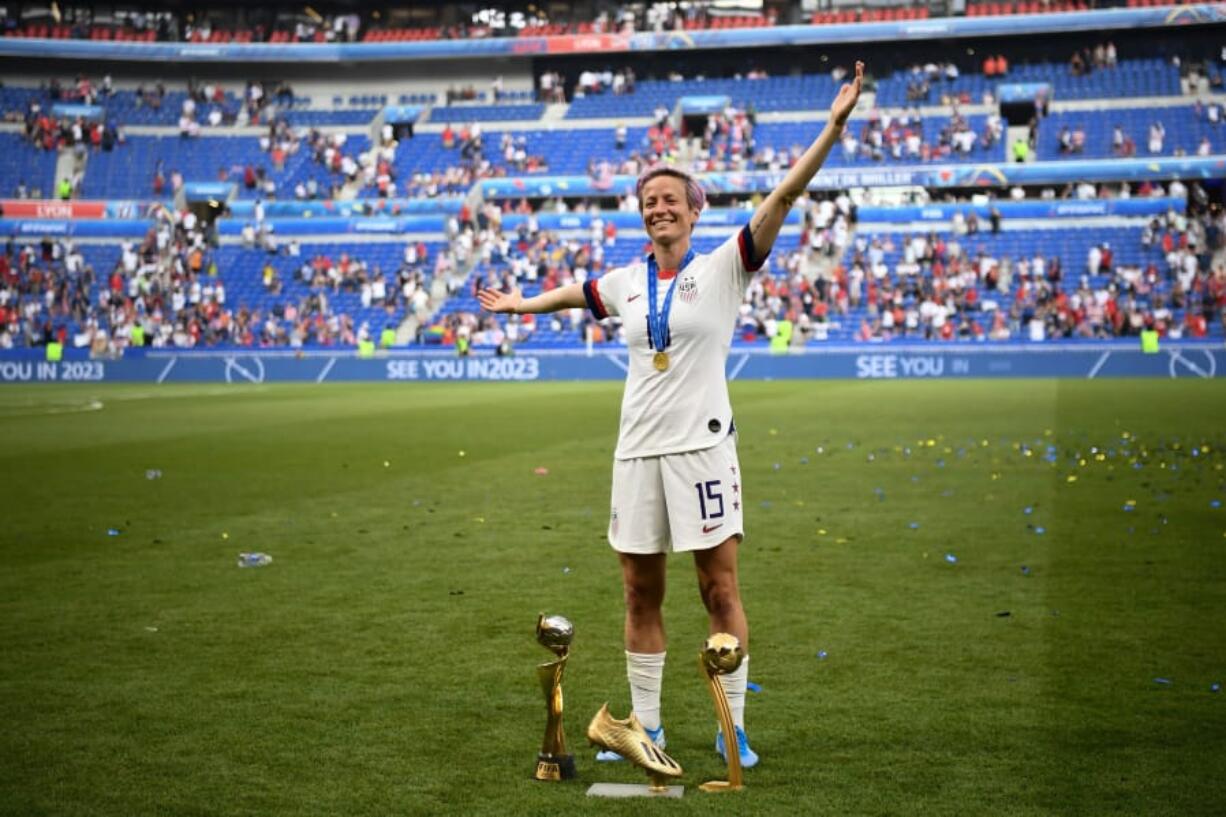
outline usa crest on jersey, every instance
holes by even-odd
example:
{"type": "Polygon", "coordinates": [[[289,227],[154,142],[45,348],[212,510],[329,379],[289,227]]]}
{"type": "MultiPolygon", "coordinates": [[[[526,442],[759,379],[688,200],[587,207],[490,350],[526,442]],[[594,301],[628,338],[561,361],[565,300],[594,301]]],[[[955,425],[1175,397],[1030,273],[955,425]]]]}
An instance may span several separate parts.
{"type": "Polygon", "coordinates": [[[678,295],[685,303],[692,303],[697,299],[698,295],[696,280],[692,275],[686,275],[678,282],[678,295]]]}

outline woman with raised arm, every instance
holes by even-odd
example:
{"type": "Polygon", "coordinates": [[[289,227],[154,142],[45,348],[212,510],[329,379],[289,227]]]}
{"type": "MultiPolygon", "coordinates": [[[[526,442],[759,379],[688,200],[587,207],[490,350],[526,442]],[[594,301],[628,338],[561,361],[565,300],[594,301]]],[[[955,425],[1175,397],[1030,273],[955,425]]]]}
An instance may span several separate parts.
{"type": "MultiPolygon", "coordinates": [[[[802,195],[842,133],[860,95],[864,65],[857,62],[853,81],[841,87],[821,133],[754,213],[748,225],[708,255],[695,254],[690,238],[705,202],[704,190],[688,174],[667,166],[651,167],[638,178],[636,190],[652,253],[644,259],[581,284],[573,284],[525,299],[517,289],[507,293],[486,289],[477,294],[484,310],[503,313],[541,313],[586,306],[599,319],[617,315],[622,319],[630,359],[613,468],[609,542],[619,556],[624,587],[626,661],[634,714],[659,746],[665,746],[659,701],[666,646],[661,610],[665,592],[666,554],[691,551],[711,633],[726,632],[737,637],[748,655],[748,626],[738,587],[738,547],[743,537],[743,489],[726,376],[726,362],[739,308],[752,275],[763,264],[793,203],[802,195]]],[[[721,677],[732,709],[741,764],[748,769],[758,762],[743,730],[748,657],[736,672],[721,677]]],[[[716,750],[725,754],[724,735],[716,733],[716,750]]],[[[597,759],[616,760],[620,757],[606,749],[597,759]]]]}

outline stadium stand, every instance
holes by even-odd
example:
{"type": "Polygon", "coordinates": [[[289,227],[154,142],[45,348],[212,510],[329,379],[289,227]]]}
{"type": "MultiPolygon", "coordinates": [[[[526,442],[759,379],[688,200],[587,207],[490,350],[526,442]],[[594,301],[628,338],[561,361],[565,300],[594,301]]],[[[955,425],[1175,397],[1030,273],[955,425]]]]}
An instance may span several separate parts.
{"type": "MultiPolygon", "coordinates": [[[[526,348],[569,347],[587,339],[617,343],[617,326],[597,326],[583,313],[506,320],[478,314],[475,286],[521,283],[528,294],[600,273],[640,256],[645,238],[639,229],[611,230],[560,188],[481,203],[471,197],[481,179],[580,178],[612,191],[613,173],[633,175],[653,161],[668,160],[697,172],[783,171],[817,132],[822,105],[839,87],[838,60],[770,77],[758,67],[736,76],[681,74],[627,58],[620,65],[573,62],[574,97],[537,102],[521,75],[517,89],[477,91],[471,76],[410,91],[383,84],[314,84],[304,97],[283,84],[240,78],[204,85],[143,75],[119,85],[85,76],[0,88],[7,129],[0,133],[0,186],[16,199],[58,195],[57,164],[78,158],[72,195],[153,212],[152,204],[175,206],[174,222],[156,221],[144,239],[11,240],[5,258],[1,345],[36,345],[54,335],[92,346],[91,332],[104,333],[113,353],[140,322],[151,344],[240,346],[346,344],[390,330],[421,345],[436,345],[466,334],[481,348],[509,338],[526,348]],[[405,201],[443,194],[469,196],[457,215],[448,210],[411,264],[403,252],[418,239],[356,237],[363,211],[396,216],[405,201]],[[295,224],[295,240],[279,235],[265,205],[320,200],[330,221],[316,235],[295,224]],[[223,219],[221,238],[190,222],[185,191],[202,184],[244,214],[223,219]],[[579,208],[572,225],[555,232],[498,227],[500,216],[579,208]],[[414,127],[378,127],[389,103],[421,108],[414,127]],[[101,112],[55,113],[62,103],[97,105],[101,112]],[[378,196],[390,200],[388,209],[366,205],[378,196]]],[[[1222,338],[1226,272],[1221,255],[1221,185],[1170,184],[1189,199],[1188,213],[1077,221],[1036,219],[995,230],[957,218],[911,231],[894,224],[857,223],[847,196],[807,205],[805,226],[784,231],[774,257],[747,293],[736,343],[761,346],[784,318],[798,325],[797,342],[837,342],[1081,339],[1127,335],[1151,325],[1167,336],[1222,338]]],[[[1004,85],[1043,86],[1029,131],[1037,161],[1218,155],[1222,150],[1221,75],[1212,58],[1194,69],[1138,38],[1121,39],[1121,53],[1097,34],[1066,57],[1007,38],[958,65],[901,54],[881,61],[874,89],[825,163],[829,171],[1006,164],[1015,134],[998,101],[1004,85]]],[[[442,26],[374,28],[338,18],[260,31],[199,23],[186,32],[163,17],[135,27],[9,25],[8,35],[145,41],[151,34],[196,42],[411,42],[476,33],[442,26]]],[[[923,6],[822,11],[818,25],[923,20],[923,6]]],[[[776,22],[763,16],[720,17],[700,13],[650,22],[681,31],[746,28],[776,22]]],[[[616,30],[617,16],[598,21],[532,23],[518,33],[538,37],[616,30]]],[[[983,3],[968,6],[967,17],[1079,11],[1075,4],[983,3]]],[[[1104,188],[1071,183],[1060,194],[1042,183],[1025,190],[959,190],[945,195],[1102,196],[1104,188]]],[[[732,227],[707,227],[695,239],[701,251],[725,239],[732,227]]],[[[1130,184],[1139,197],[1166,188],[1167,179],[1130,184]]],[[[634,201],[609,192],[603,204],[633,209],[634,201]]],[[[562,79],[556,64],[542,62],[536,76],[562,79]]]]}

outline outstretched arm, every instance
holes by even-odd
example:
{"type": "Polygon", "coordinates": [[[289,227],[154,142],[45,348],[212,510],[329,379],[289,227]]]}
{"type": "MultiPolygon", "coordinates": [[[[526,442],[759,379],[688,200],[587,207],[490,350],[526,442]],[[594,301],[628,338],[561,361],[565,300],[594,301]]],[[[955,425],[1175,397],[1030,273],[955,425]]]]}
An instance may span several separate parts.
{"type": "Polygon", "coordinates": [[[789,171],[779,186],[775,188],[756,210],[750,222],[750,228],[756,260],[764,258],[773,246],[786,216],[797,199],[801,196],[839,138],[860,96],[864,66],[862,62],[856,62],[854,81],[843,85],[831,106],[831,115],[821,133],[789,171]]]}
{"type": "Polygon", "coordinates": [[[523,298],[521,291],[517,288],[508,293],[490,289],[483,289],[478,292],[478,299],[483,309],[497,313],[547,313],[569,308],[583,308],[586,304],[581,284],[572,284],[547,291],[527,299],[523,298]]]}

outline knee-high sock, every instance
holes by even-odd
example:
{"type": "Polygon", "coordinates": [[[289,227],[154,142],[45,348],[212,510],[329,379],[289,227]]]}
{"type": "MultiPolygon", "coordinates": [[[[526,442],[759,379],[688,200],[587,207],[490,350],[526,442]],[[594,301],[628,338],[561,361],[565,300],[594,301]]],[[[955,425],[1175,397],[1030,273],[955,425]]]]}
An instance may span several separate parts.
{"type": "Polygon", "coordinates": [[[748,672],[749,657],[746,656],[741,665],[735,672],[718,676],[726,695],[733,718],[734,725],[744,729],[744,714],[748,672]]]}
{"type": "Polygon", "coordinates": [[[633,710],[641,724],[648,729],[657,729],[660,725],[660,702],[663,673],[666,653],[649,654],[626,651],[627,675],[631,692],[633,710]]]}

